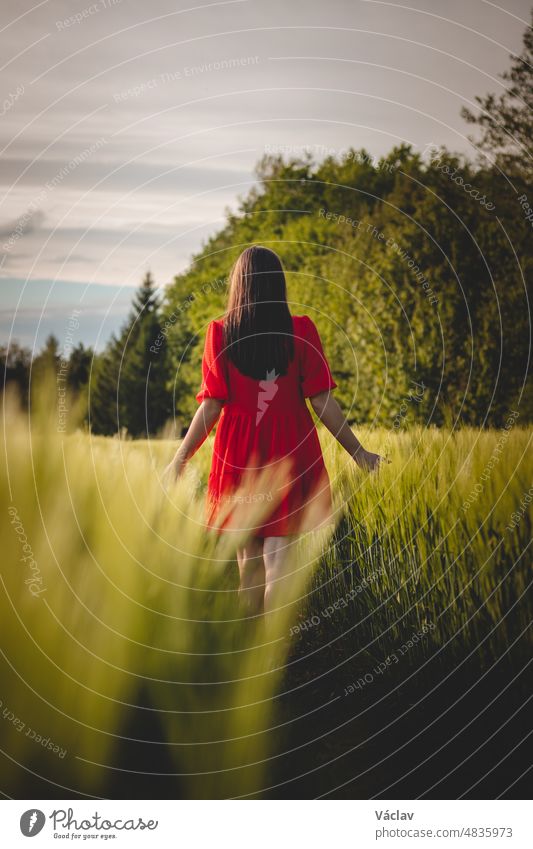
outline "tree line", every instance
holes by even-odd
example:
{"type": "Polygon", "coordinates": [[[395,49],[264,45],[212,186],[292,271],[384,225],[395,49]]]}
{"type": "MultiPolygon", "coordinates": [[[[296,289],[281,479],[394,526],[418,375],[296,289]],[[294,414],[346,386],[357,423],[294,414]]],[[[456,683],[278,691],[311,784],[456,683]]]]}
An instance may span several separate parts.
{"type": "Polygon", "coordinates": [[[82,403],[84,425],[96,434],[111,435],[118,433],[139,437],[160,433],[172,416],[173,411],[172,396],[168,389],[171,379],[171,366],[166,347],[155,360],[153,356],[154,345],[161,333],[163,317],[161,298],[156,289],[152,275],[148,271],[135,294],[129,315],[118,334],[113,334],[102,352],[98,353],[80,343],[66,356],[55,336],[50,334],[38,355],[32,359],[30,349],[14,344],[0,348],[6,383],[16,385],[21,402],[27,407],[46,377],[61,378],[73,402],[82,403]]]}

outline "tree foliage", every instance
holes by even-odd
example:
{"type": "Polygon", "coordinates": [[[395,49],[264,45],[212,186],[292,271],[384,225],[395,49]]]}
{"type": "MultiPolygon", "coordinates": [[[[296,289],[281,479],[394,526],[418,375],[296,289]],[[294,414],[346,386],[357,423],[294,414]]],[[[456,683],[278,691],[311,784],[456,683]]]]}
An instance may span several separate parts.
{"type": "MultiPolygon", "coordinates": [[[[527,27],[523,39],[523,49],[520,55],[513,55],[511,69],[500,76],[504,82],[504,92],[498,97],[493,94],[475,98],[481,111],[476,113],[467,108],[463,108],[462,115],[469,123],[475,124],[483,130],[480,144],[481,149],[494,155],[496,161],[507,171],[511,169],[525,176],[530,184],[533,173],[533,142],[531,130],[531,117],[533,109],[533,27],[527,27]]],[[[533,25],[533,9],[530,17],[533,25]]]]}
{"type": "Polygon", "coordinates": [[[403,144],[375,163],[365,150],[351,150],[341,158],[330,157],[320,164],[294,159],[284,163],[280,157],[263,157],[258,170],[259,184],[241,202],[237,214],[229,214],[226,224],[193,259],[189,270],[175,279],[166,294],[165,313],[185,316],[168,342],[183,389],[177,399],[178,410],[186,416],[194,410],[204,333],[208,321],[223,314],[226,295],[224,280],[235,257],[251,242],[269,245],[281,255],[287,274],[291,312],[309,314],[318,324],[339,388],[336,393],[351,420],[392,423],[408,401],[405,422],[425,419],[439,424],[449,419],[469,423],[502,423],[509,408],[519,403],[524,390],[530,323],[526,279],[530,267],[529,226],[508,182],[497,167],[478,167],[444,149],[432,152],[428,161],[403,144]],[[423,387],[422,397],[412,402],[414,386],[423,387]],[[186,347],[187,362],[180,361],[186,347]]]}
{"type": "Polygon", "coordinates": [[[92,431],[96,433],[111,434],[126,430],[129,435],[136,437],[156,434],[172,415],[172,404],[169,383],[170,376],[167,351],[162,332],[160,300],[149,271],[145,276],[134,298],[130,314],[118,337],[113,336],[102,354],[97,358],[91,384],[89,419],[92,431]]]}

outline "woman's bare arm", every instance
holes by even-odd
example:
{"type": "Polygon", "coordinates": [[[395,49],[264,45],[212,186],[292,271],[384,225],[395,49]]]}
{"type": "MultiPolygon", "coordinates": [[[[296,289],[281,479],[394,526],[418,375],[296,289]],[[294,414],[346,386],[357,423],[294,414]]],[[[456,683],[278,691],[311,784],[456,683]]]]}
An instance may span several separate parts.
{"type": "Polygon", "coordinates": [[[183,470],[187,461],[198,449],[206,439],[219,417],[223,404],[220,400],[206,397],[201,403],[193,418],[185,436],[177,450],[172,460],[165,470],[165,473],[173,473],[177,478],[183,470]]]}
{"type": "Polygon", "coordinates": [[[348,452],[361,468],[372,470],[378,468],[381,462],[385,459],[379,455],[365,450],[351,429],[338,403],[330,392],[326,391],[309,398],[315,413],[344,449],[348,452]]]}

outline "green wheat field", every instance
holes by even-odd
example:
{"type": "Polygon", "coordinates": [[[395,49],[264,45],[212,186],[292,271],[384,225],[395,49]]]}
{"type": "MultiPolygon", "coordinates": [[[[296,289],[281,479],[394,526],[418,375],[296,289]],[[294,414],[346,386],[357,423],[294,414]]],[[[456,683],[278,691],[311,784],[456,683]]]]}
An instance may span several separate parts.
{"type": "MultiPolygon", "coordinates": [[[[194,457],[187,477],[165,490],[160,477],[176,446],[171,440],[133,441],[91,436],[87,432],[58,433],[55,408],[44,403],[28,417],[7,397],[2,468],[2,577],[0,626],[3,646],[0,727],[4,792],[14,795],[145,796],[154,792],[189,798],[260,797],[297,775],[307,774],[318,796],[321,778],[310,778],[310,744],[319,738],[333,765],[349,741],[356,763],[363,763],[368,717],[357,719],[357,700],[375,706],[384,687],[406,693],[396,702],[406,706],[468,661],[478,677],[509,662],[509,675],[516,675],[531,654],[531,450],[532,431],[511,417],[502,430],[412,428],[393,431],[356,429],[366,448],[386,453],[392,462],[372,476],[363,473],[323,430],[320,436],[335,496],[338,522],[334,528],[302,537],[293,551],[293,567],[282,608],[268,620],[241,620],[237,599],[236,539],[206,533],[203,523],[203,492],[210,461],[210,441],[194,457]],[[328,704],[338,718],[333,736],[324,731],[316,705],[328,704]]],[[[372,775],[361,778],[361,792],[372,790],[372,775]]]]}

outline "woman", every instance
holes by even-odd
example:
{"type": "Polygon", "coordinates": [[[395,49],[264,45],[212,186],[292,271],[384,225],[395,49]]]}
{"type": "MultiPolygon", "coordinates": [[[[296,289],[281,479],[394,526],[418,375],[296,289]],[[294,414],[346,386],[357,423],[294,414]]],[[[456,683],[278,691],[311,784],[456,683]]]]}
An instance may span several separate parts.
{"type": "Polygon", "coordinates": [[[179,477],[192,454],[199,448],[219,418],[208,486],[208,524],[224,530],[222,505],[244,500],[236,494],[247,476],[267,470],[279,479],[275,501],[272,492],[254,492],[249,501],[272,501],[272,509],[261,525],[250,529],[250,539],[237,553],[240,575],[240,595],[249,614],[272,610],[276,584],[283,578],[288,538],[317,526],[317,504],[322,518],[327,521],[331,511],[331,496],[318,436],[305,399],[309,398],[313,411],[358,464],[368,470],[376,469],[383,458],[364,449],[351,430],[339,406],[330,393],[335,386],[316,327],[308,316],[291,316],[287,302],[285,275],[277,253],[262,246],[252,246],[242,252],[231,271],[228,308],[224,318],[208,324],[202,368],[202,386],[197,396],[200,406],[168,470],[179,477]]]}

